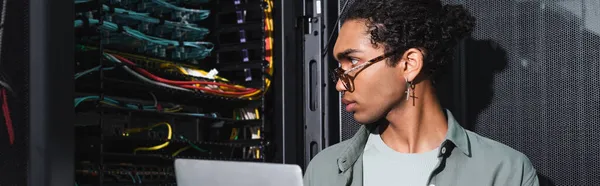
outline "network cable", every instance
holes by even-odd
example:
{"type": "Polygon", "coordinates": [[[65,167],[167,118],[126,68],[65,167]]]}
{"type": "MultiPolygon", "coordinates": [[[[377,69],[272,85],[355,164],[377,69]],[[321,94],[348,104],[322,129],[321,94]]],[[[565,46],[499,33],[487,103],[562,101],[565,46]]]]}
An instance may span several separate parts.
{"type": "MultiPolygon", "coordinates": [[[[151,80],[140,74],[136,72],[127,66],[122,66],[123,69],[129,73],[133,75],[137,78],[147,83],[159,86],[160,87],[164,87],[177,90],[188,92],[192,92],[193,91],[185,88],[175,86],[160,82],[156,82],[151,80]]],[[[119,63],[121,63],[120,61],[113,56],[105,53],[104,56],[111,61],[119,63]]]]}
{"type": "Polygon", "coordinates": [[[167,137],[167,141],[159,145],[148,147],[141,147],[135,148],[133,152],[134,154],[138,152],[139,151],[154,151],[159,150],[169,145],[172,137],[172,128],[170,124],[166,122],[162,122],[145,128],[134,128],[126,129],[124,133],[123,132],[123,136],[128,136],[133,133],[138,133],[144,131],[149,131],[161,126],[166,126],[168,130],[167,137]]]}
{"type": "Polygon", "coordinates": [[[3,114],[5,121],[5,126],[6,124],[9,140],[9,142],[12,146],[14,143],[15,137],[13,125],[12,121],[8,104],[6,89],[4,88],[1,89],[2,103],[2,108],[3,114]]]}
{"type": "MultiPolygon", "coordinates": [[[[184,75],[196,78],[201,78],[213,80],[217,80],[223,82],[229,82],[229,80],[223,77],[218,76],[218,71],[215,69],[208,71],[203,70],[191,65],[181,64],[175,62],[139,55],[116,51],[107,49],[104,49],[104,52],[110,54],[119,55],[135,61],[144,62],[153,65],[159,64],[160,68],[169,69],[175,69],[180,72],[184,75]]],[[[77,48],[84,51],[89,50],[95,50],[99,49],[95,47],[79,45],[77,48]]]]}
{"type": "Polygon", "coordinates": [[[264,9],[265,19],[265,31],[266,35],[265,42],[265,52],[266,50],[265,60],[269,63],[266,73],[270,76],[265,78],[265,90],[258,90],[249,94],[242,96],[251,99],[261,96],[270,88],[271,81],[268,77],[272,77],[274,69],[273,68],[273,29],[274,29],[272,16],[273,2],[272,0],[267,0],[267,5],[264,9]]]}
{"type": "Polygon", "coordinates": [[[142,184],[142,180],[140,176],[139,177],[139,173],[136,172],[136,176],[138,180],[139,184],[142,184]]]}
{"type": "MultiPolygon", "coordinates": [[[[159,104],[149,105],[140,105],[125,103],[112,99],[105,96],[101,101],[99,96],[83,96],[85,97],[74,98],[74,105],[75,107],[79,106],[82,102],[87,101],[100,101],[100,103],[112,106],[121,108],[125,108],[134,110],[155,111],[159,111],[159,104]]],[[[162,109],[163,112],[177,112],[180,114],[189,116],[198,117],[205,117],[216,118],[220,116],[216,113],[210,113],[206,114],[202,113],[185,113],[179,112],[183,109],[179,106],[174,106],[176,107],[166,108],[162,109]]]]}
{"type": "MultiPolygon", "coordinates": [[[[166,20],[162,20],[157,18],[151,17],[149,13],[140,13],[133,11],[127,10],[120,8],[112,8],[107,5],[103,5],[103,11],[114,11],[118,17],[122,17],[147,23],[157,24],[161,24],[169,28],[176,28],[194,33],[196,35],[195,39],[201,39],[209,33],[209,29],[196,27],[195,28],[196,24],[174,22],[166,20]]],[[[191,33],[187,33],[188,36],[191,33]]]]}
{"type": "Polygon", "coordinates": [[[78,4],[90,2],[93,0],[75,0],[75,2],[74,0],[75,4],[78,4]]]}
{"type": "Polygon", "coordinates": [[[153,80],[158,82],[167,84],[171,86],[175,86],[179,88],[183,88],[201,91],[207,93],[215,94],[217,95],[233,97],[245,95],[256,91],[252,88],[247,88],[237,85],[231,85],[223,83],[207,81],[178,81],[165,79],[157,76],[151,73],[144,69],[137,67],[135,63],[123,57],[116,55],[106,54],[112,62],[120,63],[124,63],[134,68],[136,72],[142,74],[147,77],[153,80]],[[198,85],[205,85],[201,86],[198,85]]]}
{"type": "MultiPolygon", "coordinates": [[[[84,96],[86,97],[75,98],[75,101],[74,106],[76,107],[80,104],[85,101],[92,100],[100,100],[100,97],[98,96],[84,96]]],[[[112,105],[121,105],[121,102],[118,101],[107,97],[104,97],[102,101],[112,105]]],[[[140,106],[132,104],[124,104],[123,103],[124,107],[131,109],[140,109],[140,106]]],[[[156,106],[152,105],[150,106],[141,106],[141,108],[145,110],[154,111],[156,110],[156,106]]]]}
{"type": "Polygon", "coordinates": [[[186,13],[199,16],[198,18],[199,20],[206,19],[209,15],[210,11],[208,10],[189,9],[188,8],[180,7],[174,5],[165,1],[161,0],[152,0],[152,2],[164,7],[170,9],[184,13],[186,13]]]}
{"type": "MultiPolygon", "coordinates": [[[[111,22],[103,21],[103,24],[98,24],[101,22],[96,19],[89,19],[87,20],[90,25],[95,25],[99,28],[104,30],[117,32],[122,30],[123,34],[127,35],[140,40],[147,41],[147,42],[163,46],[177,46],[182,47],[182,46],[194,48],[198,55],[197,57],[201,59],[204,58],[210,54],[215,45],[209,42],[193,41],[185,41],[181,42],[147,35],[140,32],[127,26],[121,26],[111,22]]],[[[75,20],[74,24],[75,28],[84,26],[84,20],[75,20]]]]}
{"type": "Polygon", "coordinates": [[[126,171],[128,172],[128,174],[132,180],[134,185],[135,183],[136,185],[136,180],[133,175],[130,171],[126,171]]]}
{"type": "Polygon", "coordinates": [[[137,76],[141,74],[147,79],[152,79],[156,83],[164,83],[161,85],[166,85],[172,88],[180,89],[181,88],[197,90],[207,93],[230,97],[238,97],[252,100],[261,96],[265,91],[269,89],[271,81],[269,78],[273,73],[273,58],[272,60],[273,52],[273,40],[272,42],[273,27],[272,10],[273,4],[272,0],[268,0],[268,5],[265,9],[265,29],[267,36],[265,39],[266,51],[265,60],[269,61],[269,67],[266,69],[269,76],[265,78],[265,90],[257,89],[242,88],[241,86],[233,86],[220,83],[199,81],[176,81],[168,80],[158,77],[143,69],[136,67],[134,63],[125,58],[118,55],[106,54],[111,61],[119,63],[126,63],[134,68],[137,73],[131,73],[137,76]],[[207,85],[211,84],[226,88],[232,88],[235,92],[220,90],[215,90],[210,88],[200,87],[196,85],[207,85]]]}
{"type": "Polygon", "coordinates": [[[203,152],[208,152],[207,150],[200,148],[194,144],[189,140],[183,136],[181,135],[179,135],[180,140],[182,140],[186,142],[189,146],[182,148],[178,150],[172,154],[172,157],[174,157],[181,153],[182,152],[191,148],[193,148],[198,151],[203,152]]]}
{"type": "Polygon", "coordinates": [[[98,65],[100,66],[97,66],[93,68],[86,70],[82,72],[77,73],[74,75],[74,79],[77,79],[83,76],[93,72],[95,71],[99,71],[100,69],[105,70],[111,70],[115,68],[113,67],[108,67],[102,68],[102,65],[98,65]]]}

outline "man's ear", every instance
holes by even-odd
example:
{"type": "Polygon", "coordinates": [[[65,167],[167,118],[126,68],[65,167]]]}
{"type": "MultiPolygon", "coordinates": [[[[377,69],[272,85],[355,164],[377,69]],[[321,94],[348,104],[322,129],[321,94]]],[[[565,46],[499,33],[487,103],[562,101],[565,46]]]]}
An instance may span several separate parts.
{"type": "Polygon", "coordinates": [[[407,81],[414,81],[415,79],[419,74],[422,69],[423,65],[423,57],[424,55],[422,51],[416,48],[412,48],[408,50],[407,50],[403,55],[399,65],[403,71],[404,76],[409,80],[407,81]]]}

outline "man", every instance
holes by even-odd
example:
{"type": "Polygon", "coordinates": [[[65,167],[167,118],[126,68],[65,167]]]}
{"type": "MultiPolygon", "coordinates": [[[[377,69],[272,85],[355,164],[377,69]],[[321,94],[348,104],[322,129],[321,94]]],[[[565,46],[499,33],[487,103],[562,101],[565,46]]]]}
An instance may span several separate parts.
{"type": "Polygon", "coordinates": [[[538,185],[538,179],[535,170],[526,156],[507,146],[464,129],[457,123],[450,112],[442,108],[436,96],[433,81],[438,69],[450,60],[452,48],[458,41],[471,33],[475,20],[463,7],[455,5],[442,6],[439,0],[356,0],[341,17],[343,22],[333,52],[341,67],[335,70],[337,90],[343,93],[343,103],[347,105],[345,110],[352,112],[355,120],[364,124],[353,138],[325,149],[312,160],[306,171],[304,181],[306,186],[384,186],[388,185],[425,186],[483,186],[487,185],[504,186],[531,186],[538,185]]]}

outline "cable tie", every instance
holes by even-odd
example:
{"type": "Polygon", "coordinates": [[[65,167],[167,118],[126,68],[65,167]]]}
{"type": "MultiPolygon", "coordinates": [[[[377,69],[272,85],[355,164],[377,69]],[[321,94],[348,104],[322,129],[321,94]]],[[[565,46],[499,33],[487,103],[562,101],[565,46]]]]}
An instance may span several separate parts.
{"type": "Polygon", "coordinates": [[[125,31],[122,25],[118,24],[120,25],[117,25],[118,29],[117,27],[117,32],[119,32],[120,33],[125,31]]]}
{"type": "Polygon", "coordinates": [[[246,38],[246,34],[245,30],[241,29],[239,31],[240,39],[240,43],[246,43],[247,39],[246,38]]]}
{"type": "Polygon", "coordinates": [[[271,75],[267,73],[263,73],[263,76],[268,79],[273,79],[271,75]]]}
{"type": "Polygon", "coordinates": [[[162,105],[161,104],[157,104],[156,106],[156,110],[159,112],[162,112],[163,110],[162,105]]]}
{"type": "Polygon", "coordinates": [[[83,27],[87,27],[91,26],[89,24],[89,19],[81,15],[80,15],[76,17],[77,20],[81,20],[83,23],[83,27]]]}
{"type": "Polygon", "coordinates": [[[96,100],[95,103],[96,107],[101,107],[102,103],[101,104],[102,100],[100,99],[96,100]]]}
{"type": "Polygon", "coordinates": [[[121,101],[117,101],[118,104],[117,105],[121,106],[119,107],[127,108],[127,103],[121,101]]]}
{"type": "Polygon", "coordinates": [[[243,12],[239,10],[237,12],[236,10],[237,19],[237,23],[239,24],[244,23],[244,19],[243,21],[244,16],[243,12]]]}

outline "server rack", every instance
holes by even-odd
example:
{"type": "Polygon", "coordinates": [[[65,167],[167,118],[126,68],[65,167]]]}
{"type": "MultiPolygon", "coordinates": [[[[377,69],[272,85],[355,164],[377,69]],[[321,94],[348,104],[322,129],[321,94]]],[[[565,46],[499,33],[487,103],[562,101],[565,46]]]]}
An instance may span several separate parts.
{"type": "Polygon", "coordinates": [[[76,17],[75,24],[78,42],[76,60],[82,60],[75,66],[78,72],[75,76],[77,96],[74,103],[77,111],[76,130],[76,185],[131,184],[147,184],[176,185],[172,161],[177,158],[267,162],[272,160],[268,153],[272,140],[265,106],[269,95],[273,71],[273,1],[252,0],[242,1],[177,1],[148,0],[144,1],[76,1],[76,17]]]}
{"type": "Polygon", "coordinates": [[[2,82],[9,82],[16,98],[9,98],[14,124],[14,146],[2,146],[2,159],[15,163],[0,166],[3,171],[15,175],[1,178],[1,185],[175,185],[172,163],[176,158],[269,162],[294,164],[303,158],[295,154],[300,151],[299,132],[299,113],[289,112],[295,110],[300,100],[293,94],[299,84],[291,75],[298,74],[295,70],[296,59],[283,53],[295,53],[296,38],[285,38],[286,34],[295,33],[295,23],[286,21],[294,18],[294,7],[284,7],[285,2],[276,0],[224,0],[210,1],[188,0],[76,0],[72,2],[24,1],[9,3],[11,28],[10,34],[3,34],[5,40],[2,51],[12,53],[12,57],[2,56],[3,61],[16,61],[2,64],[5,73],[2,82]],[[6,66],[15,72],[6,72],[6,66]]]}

